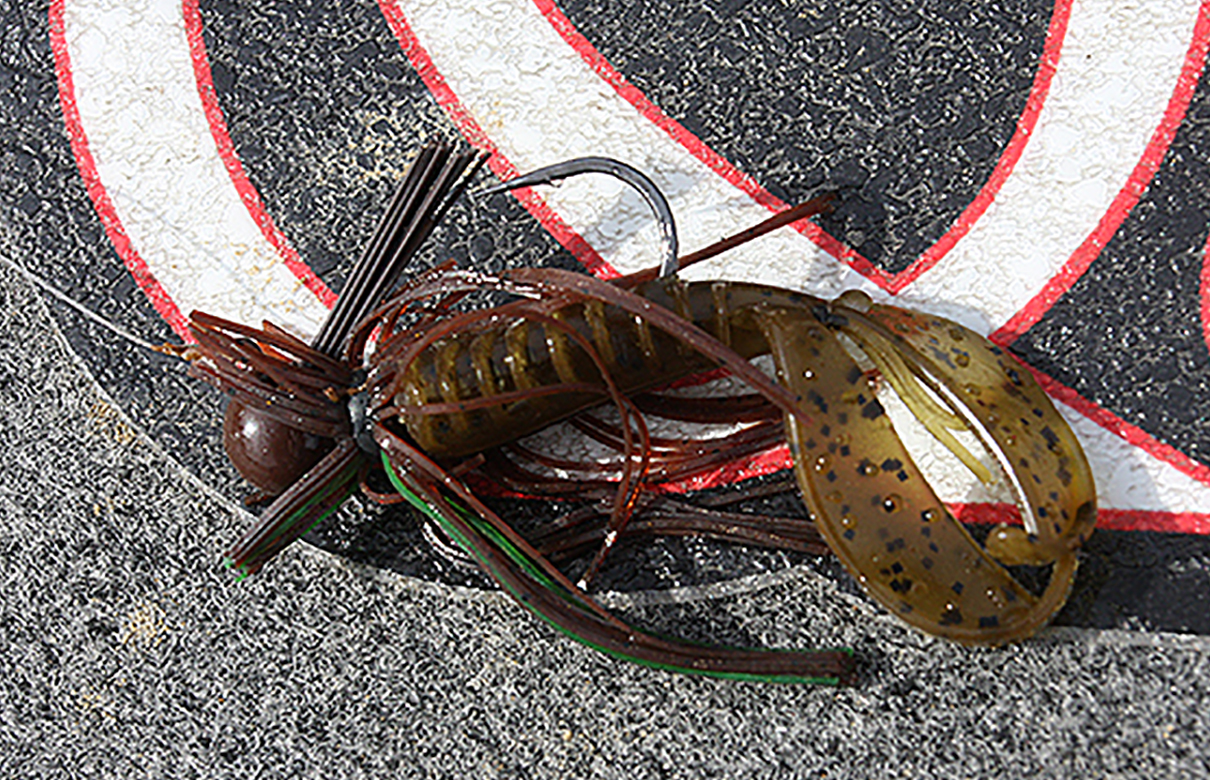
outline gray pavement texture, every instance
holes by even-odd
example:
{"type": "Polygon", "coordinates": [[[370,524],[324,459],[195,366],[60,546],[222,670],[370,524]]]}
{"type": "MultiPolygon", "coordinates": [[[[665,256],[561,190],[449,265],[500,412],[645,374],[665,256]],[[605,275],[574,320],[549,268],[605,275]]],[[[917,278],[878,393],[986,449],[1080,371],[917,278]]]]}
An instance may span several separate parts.
{"type": "Polygon", "coordinates": [[[0,266],[0,423],[4,447],[0,486],[0,777],[759,777],[1210,777],[1210,642],[1199,636],[1052,628],[1030,642],[1000,650],[967,649],[914,633],[858,596],[805,567],[718,593],[697,591],[685,598],[632,594],[620,600],[627,616],[657,629],[703,638],[754,637],[771,647],[852,645],[864,662],[859,684],[845,689],[738,683],[674,675],[613,661],[568,640],[532,618],[499,593],[441,586],[354,564],[300,543],[256,577],[238,584],[216,565],[223,547],[249,520],[242,510],[203,485],[133,427],[72,354],[39,295],[7,266],[0,266]]]}

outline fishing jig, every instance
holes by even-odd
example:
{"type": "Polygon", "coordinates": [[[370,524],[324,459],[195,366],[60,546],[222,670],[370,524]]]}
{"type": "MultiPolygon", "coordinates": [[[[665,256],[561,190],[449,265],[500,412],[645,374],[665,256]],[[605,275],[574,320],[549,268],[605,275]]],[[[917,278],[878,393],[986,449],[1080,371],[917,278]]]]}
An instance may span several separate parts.
{"type": "Polygon", "coordinates": [[[675,271],[777,228],[829,209],[831,196],[819,197],[695,254],[678,259],[672,215],[656,186],[631,167],[603,158],[586,158],[532,173],[492,190],[513,189],[589,171],[607,172],[638,188],[659,216],[664,254],[660,267],[608,282],[556,269],[520,269],[494,277],[442,265],[394,288],[407,262],[486,159],[435,144],[420,151],[321,331],[309,345],[267,322],[259,329],[194,312],[190,328],[197,342],[190,371],[230,395],[223,439],[232,462],[251,483],[276,499],[229,554],[228,565],[250,574],[361,488],[378,500],[407,500],[528,609],[587,645],[642,664],[725,677],[836,683],[854,679],[850,650],[788,651],[709,647],[645,633],[621,621],[588,594],[588,584],[621,536],[699,534],[727,541],[835,553],[873,598],[920,630],[965,643],[997,645],[1030,636],[1063,605],[1074,577],[1078,548],[1091,532],[1096,518],[1094,482],[1077,439],[1028,371],[986,338],[950,320],[873,302],[857,291],[831,301],[784,289],[734,282],[684,282],[675,271]],[[1024,526],[1000,525],[980,545],[939,499],[892,427],[872,377],[889,386],[924,427],[983,482],[1008,481],[1024,526]],[[810,522],[715,511],[657,495],[658,488],[788,441],[810,522]],[[482,484],[533,496],[596,498],[595,506],[524,537],[480,499],[482,484]],[[570,460],[536,452],[524,437],[564,419],[612,456],[570,460]],[[653,391],[672,382],[717,368],[748,387],[746,394],[688,398],[653,391]],[[716,438],[655,436],[646,417],[698,423],[732,422],[739,428],[716,438]],[[576,583],[554,564],[560,555],[596,546],[596,554],[576,583]],[[1049,582],[1036,593],[1013,576],[1021,565],[1049,569],[1049,582]],[[468,310],[457,305],[484,291],[513,295],[504,305],[468,310]],[[383,470],[397,494],[383,495],[366,484],[372,470],[383,470]],[[751,363],[770,354],[777,371],[773,380],[751,363]],[[969,452],[971,441],[991,456],[991,465],[969,452]]]}

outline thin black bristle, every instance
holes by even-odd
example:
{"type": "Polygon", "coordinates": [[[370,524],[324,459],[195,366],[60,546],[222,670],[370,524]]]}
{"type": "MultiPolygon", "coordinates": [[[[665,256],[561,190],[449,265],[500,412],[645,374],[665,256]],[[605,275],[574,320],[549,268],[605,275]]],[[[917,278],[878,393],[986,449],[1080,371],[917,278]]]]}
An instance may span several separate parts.
{"type": "Polygon", "coordinates": [[[348,311],[355,306],[368,274],[380,264],[380,260],[392,234],[398,227],[406,212],[409,198],[413,198],[420,179],[435,150],[431,147],[423,148],[409,168],[376,226],[375,231],[346,280],[343,292],[321,328],[312,345],[318,350],[331,355],[340,345],[341,339],[330,335],[349,328],[343,322],[348,319],[348,311]]]}
{"type": "Polygon", "coordinates": [[[337,358],[351,330],[390,293],[418,249],[488,157],[482,153],[455,154],[448,144],[431,144],[423,149],[409,168],[358,262],[354,265],[340,297],[310,345],[320,352],[337,358]]]}
{"type": "Polygon", "coordinates": [[[415,218],[417,204],[431,185],[436,168],[442,164],[451,152],[447,145],[430,145],[423,148],[413,162],[378,224],[360,259],[354,266],[335,306],[312,344],[317,350],[336,357],[347,334],[360,318],[355,315],[374,304],[369,294],[388,269],[389,261],[393,254],[392,247],[398,245],[400,232],[406,229],[415,218]]]}

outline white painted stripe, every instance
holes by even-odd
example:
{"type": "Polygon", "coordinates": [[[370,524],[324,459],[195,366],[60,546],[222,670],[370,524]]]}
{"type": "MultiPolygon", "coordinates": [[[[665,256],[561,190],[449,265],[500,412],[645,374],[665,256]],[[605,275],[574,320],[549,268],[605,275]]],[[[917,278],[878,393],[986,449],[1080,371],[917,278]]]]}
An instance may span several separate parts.
{"type": "Polygon", "coordinates": [[[80,118],[102,182],[134,247],[184,314],[196,309],[243,322],[257,323],[271,312],[273,320],[306,335],[315,331],[327,311],[282,263],[243,205],[216,150],[198,95],[180,4],[168,0],[66,0],[64,12],[65,31],[80,118]]]}
{"type": "MultiPolygon", "coordinates": [[[[987,334],[998,327],[1035,295],[1093,229],[1134,168],[1165,111],[1188,46],[1198,3],[1185,0],[1158,0],[1142,5],[1075,2],[1062,56],[1035,135],[990,211],[941,263],[893,303],[939,312],[987,334]]],[[[418,39],[466,110],[521,171],[577,156],[594,154],[616,157],[646,170],[670,198],[686,252],[768,216],[766,210],[707,168],[621,98],[558,36],[529,0],[498,0],[489,5],[427,0],[400,0],[399,5],[418,39]]],[[[1210,503],[1210,489],[1063,406],[1089,453],[1105,507],[1202,512],[1210,503]]],[[[654,232],[642,203],[614,183],[570,181],[546,196],[553,209],[615,266],[628,271],[654,264],[654,232]]],[[[743,278],[832,296],[858,285],[880,300],[889,297],[797,234],[782,230],[690,274],[696,278],[743,278]]],[[[978,501],[983,489],[974,480],[952,473],[941,488],[947,500],[978,501]]]]}
{"type": "MultiPolygon", "coordinates": [[[[579,156],[602,155],[623,160],[648,173],[670,199],[676,218],[685,253],[768,217],[770,212],[713,172],[646,119],[588,67],[529,0],[502,0],[491,4],[406,0],[398,4],[415,34],[459,100],[510,161],[521,171],[579,156]]],[[[655,235],[649,211],[638,197],[606,177],[567,180],[560,188],[540,190],[554,210],[618,269],[634,270],[656,264],[655,235]]],[[[801,235],[782,231],[689,272],[691,278],[755,278],[798,288],[839,292],[850,273],[801,235]]]]}
{"type": "MultiPolygon", "coordinates": [[[[1132,171],[1164,113],[1183,62],[1197,10],[1195,0],[1158,0],[1146,4],[1074,3],[1065,45],[1037,130],[997,200],[964,240],[895,302],[945,314],[984,333],[992,332],[1036,295],[1095,226],[1132,171]]],[[[502,151],[522,171],[579,155],[602,154],[625,160],[649,172],[672,201],[687,251],[759,220],[768,213],[742,191],[723,180],[647,120],[592,71],[543,18],[530,0],[499,0],[488,5],[432,0],[399,0],[413,30],[460,101],[502,151]]],[[[609,261],[626,271],[653,264],[652,231],[640,202],[610,182],[571,182],[547,196],[552,207],[609,261]]],[[[884,301],[888,295],[827,256],[800,235],[784,231],[742,248],[691,275],[700,278],[744,278],[831,296],[857,285],[884,301]]]]}
{"type": "Polygon", "coordinates": [[[1204,513],[1210,508],[1210,487],[1188,476],[1170,464],[1158,459],[1097,424],[1070,407],[1055,400],[1056,406],[1067,420],[1081,443],[1096,478],[1101,508],[1204,513]]]}
{"type": "Polygon", "coordinates": [[[968,234],[940,262],[899,296],[902,305],[931,309],[987,334],[1004,324],[1036,295],[1094,229],[1137,165],[1162,118],[1175,86],[1190,43],[1199,5],[1196,0],[1150,0],[1144,4],[1103,3],[1076,0],[1059,65],[1030,143],[991,207],[968,234]]]}

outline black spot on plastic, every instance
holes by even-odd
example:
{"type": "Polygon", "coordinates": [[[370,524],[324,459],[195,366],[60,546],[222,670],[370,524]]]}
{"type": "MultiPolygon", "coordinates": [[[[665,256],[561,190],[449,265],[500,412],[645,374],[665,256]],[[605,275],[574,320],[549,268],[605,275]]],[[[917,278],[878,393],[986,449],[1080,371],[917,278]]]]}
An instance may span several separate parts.
{"type": "Polygon", "coordinates": [[[940,621],[941,625],[949,626],[961,624],[964,621],[962,615],[959,609],[955,608],[951,608],[946,610],[942,615],[940,621]]]}

